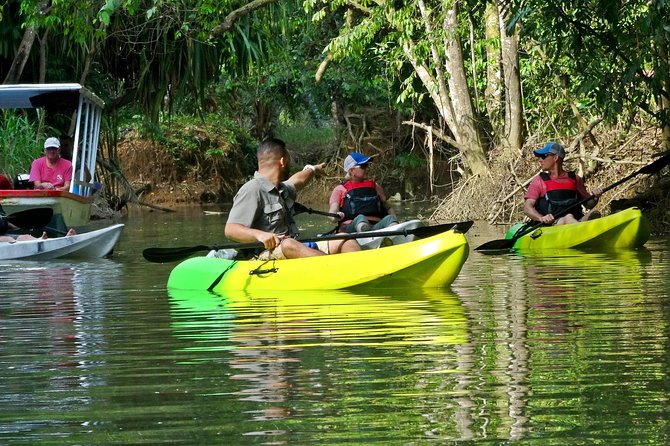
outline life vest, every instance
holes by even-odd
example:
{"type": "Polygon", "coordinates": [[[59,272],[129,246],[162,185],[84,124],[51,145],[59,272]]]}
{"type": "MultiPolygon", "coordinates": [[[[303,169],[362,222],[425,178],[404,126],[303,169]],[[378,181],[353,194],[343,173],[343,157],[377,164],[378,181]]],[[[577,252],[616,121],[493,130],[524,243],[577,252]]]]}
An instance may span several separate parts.
{"type": "MultiPolygon", "coordinates": [[[[552,179],[548,173],[542,172],[539,174],[546,188],[546,194],[537,200],[535,207],[542,215],[555,214],[575,205],[580,201],[577,189],[577,183],[575,171],[570,171],[567,178],[556,179],[552,179]]],[[[584,215],[581,207],[577,206],[570,212],[576,219],[580,219],[584,215]]]]}
{"type": "Polygon", "coordinates": [[[371,180],[360,182],[347,181],[343,185],[347,191],[340,203],[340,209],[344,214],[344,220],[350,220],[361,214],[368,216],[375,216],[383,219],[388,213],[377,193],[375,182],[371,180]]]}

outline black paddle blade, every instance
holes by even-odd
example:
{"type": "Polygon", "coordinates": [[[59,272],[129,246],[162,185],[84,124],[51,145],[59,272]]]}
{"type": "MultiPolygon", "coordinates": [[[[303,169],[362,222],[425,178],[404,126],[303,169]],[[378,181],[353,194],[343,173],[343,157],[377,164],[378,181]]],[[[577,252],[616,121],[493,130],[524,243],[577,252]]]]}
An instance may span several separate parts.
{"type": "Polygon", "coordinates": [[[24,229],[37,229],[42,228],[48,225],[53,215],[53,209],[49,208],[33,208],[13,213],[7,216],[7,220],[16,227],[24,229]]]}
{"type": "Polygon", "coordinates": [[[208,251],[216,247],[201,245],[196,246],[169,248],[146,248],[143,252],[143,257],[148,261],[156,263],[163,263],[175,261],[183,259],[194,253],[201,251],[208,251]]]}
{"type": "Polygon", "coordinates": [[[662,157],[656,160],[650,164],[640,169],[640,173],[650,174],[659,172],[662,168],[670,164],[670,151],[662,157]]]}
{"type": "Polygon", "coordinates": [[[199,245],[186,247],[164,248],[155,247],[151,248],[147,248],[143,250],[143,257],[150,262],[159,263],[164,263],[176,261],[184,259],[197,252],[224,249],[247,249],[263,247],[262,242],[251,242],[241,243],[232,242],[223,244],[209,245],[199,245]]]}
{"type": "MultiPolygon", "coordinates": [[[[466,233],[472,226],[474,222],[472,221],[462,221],[464,222],[448,223],[430,226],[423,226],[407,230],[407,235],[412,234],[419,238],[427,238],[451,230],[462,233],[466,233]]],[[[383,234],[380,230],[378,236],[383,236],[383,234]]],[[[389,229],[393,229],[393,225],[386,228],[389,229]]],[[[364,232],[359,234],[365,234],[364,232]]]]}
{"type": "Polygon", "coordinates": [[[300,203],[296,202],[295,201],[293,205],[294,215],[307,212],[308,213],[309,213],[310,209],[300,203]]]}
{"type": "Polygon", "coordinates": [[[512,249],[517,240],[518,239],[497,239],[485,243],[475,248],[475,251],[493,251],[497,252],[504,251],[508,251],[512,249]]]}
{"type": "Polygon", "coordinates": [[[295,215],[302,213],[314,214],[332,217],[335,218],[339,218],[338,214],[322,211],[312,209],[305,206],[298,202],[294,202],[293,207],[294,216],[295,215]]]}

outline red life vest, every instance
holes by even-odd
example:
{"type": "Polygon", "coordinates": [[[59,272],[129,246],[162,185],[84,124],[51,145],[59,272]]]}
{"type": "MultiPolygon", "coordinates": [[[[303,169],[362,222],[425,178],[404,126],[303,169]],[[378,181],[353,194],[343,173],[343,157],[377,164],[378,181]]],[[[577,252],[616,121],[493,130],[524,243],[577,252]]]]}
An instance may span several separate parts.
{"type": "MultiPolygon", "coordinates": [[[[575,171],[569,171],[567,178],[563,177],[559,179],[552,179],[548,173],[542,172],[539,174],[543,181],[547,191],[545,195],[537,200],[535,207],[541,214],[545,215],[558,213],[580,202],[577,190],[577,183],[575,171]]],[[[583,212],[580,207],[576,207],[571,213],[577,220],[583,216],[583,212]]]]}
{"type": "Polygon", "coordinates": [[[368,216],[375,216],[383,219],[388,213],[377,193],[376,184],[372,179],[361,182],[346,181],[343,185],[347,192],[340,201],[340,209],[345,215],[344,220],[350,220],[361,214],[368,216]]]}

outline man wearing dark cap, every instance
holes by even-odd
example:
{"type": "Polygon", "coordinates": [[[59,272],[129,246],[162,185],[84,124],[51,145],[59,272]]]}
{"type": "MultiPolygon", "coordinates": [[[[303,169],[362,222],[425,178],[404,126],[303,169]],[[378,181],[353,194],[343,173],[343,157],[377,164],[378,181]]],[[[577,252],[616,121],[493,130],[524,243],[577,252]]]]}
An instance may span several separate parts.
{"type": "Polygon", "coordinates": [[[329,212],[339,214],[341,218],[338,223],[338,230],[343,232],[352,233],[381,229],[398,223],[394,210],[388,205],[383,188],[368,178],[368,166],[374,157],[364,155],[358,152],[353,152],[345,158],[343,165],[347,181],[335,187],[329,200],[330,207],[329,212]]]}
{"type": "Polygon", "coordinates": [[[309,165],[289,177],[290,167],[290,156],[285,144],[282,140],[271,138],[262,142],[257,150],[258,169],[253,178],[243,185],[236,194],[225,227],[225,236],[238,242],[261,242],[265,248],[257,250],[257,258],[264,260],[273,260],[298,258],[357,251],[361,249],[356,240],[326,240],[311,244],[304,244],[293,237],[298,234],[298,228],[293,218],[293,204],[296,200],[298,191],[303,189],[317,173],[322,171],[325,164],[309,165]]]}
{"type": "Polygon", "coordinates": [[[590,211],[585,215],[580,206],[576,206],[571,212],[556,219],[554,214],[562,211],[593,195],[595,198],[583,204],[588,209],[592,209],[597,203],[599,198],[603,191],[599,188],[593,189],[591,193],[587,191],[582,178],[572,171],[568,172],[563,169],[563,163],[565,152],[563,146],[555,142],[548,142],[544,147],[533,152],[538,159],[542,172],[533,179],[525,196],[524,212],[531,220],[550,225],[554,224],[558,225],[574,223],[596,217],[594,211],[590,211]]]}

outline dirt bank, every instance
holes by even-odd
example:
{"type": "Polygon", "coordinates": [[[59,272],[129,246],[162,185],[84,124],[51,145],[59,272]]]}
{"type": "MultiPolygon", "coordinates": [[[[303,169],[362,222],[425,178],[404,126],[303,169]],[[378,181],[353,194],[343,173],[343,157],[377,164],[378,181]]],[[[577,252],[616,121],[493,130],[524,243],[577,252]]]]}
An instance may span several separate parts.
{"type": "MultiPolygon", "coordinates": [[[[205,158],[194,156],[171,156],[161,144],[133,137],[120,144],[118,151],[123,171],[141,201],[165,208],[186,204],[209,203],[229,203],[237,189],[251,174],[255,168],[255,155],[251,152],[228,146],[222,141],[208,142],[220,148],[223,155],[215,158],[205,158]]],[[[491,223],[508,225],[523,219],[522,207],[525,190],[530,181],[537,173],[537,161],[532,155],[533,148],[541,147],[546,141],[529,140],[522,154],[510,154],[494,148],[489,157],[494,161],[489,175],[482,177],[472,177],[462,181],[451,191],[453,172],[448,162],[438,161],[437,169],[442,187],[434,189],[435,197],[443,197],[431,219],[436,222],[468,219],[486,220],[491,223]]],[[[655,129],[642,129],[627,135],[614,130],[589,135],[580,139],[561,141],[567,149],[566,168],[584,176],[588,187],[605,187],[650,163],[662,152],[659,142],[659,132],[655,129]]],[[[666,176],[641,174],[603,195],[598,208],[605,214],[633,205],[642,207],[650,218],[654,233],[668,233],[670,226],[669,198],[670,194],[670,179],[666,176]]],[[[375,179],[387,188],[387,193],[407,199],[429,193],[426,180],[427,174],[425,166],[402,172],[394,167],[393,152],[379,151],[372,172],[375,179]]],[[[323,208],[333,187],[342,180],[341,154],[332,155],[322,150],[292,151],[293,164],[299,166],[324,160],[328,163],[326,172],[301,193],[301,201],[317,208],[323,208]]]]}

